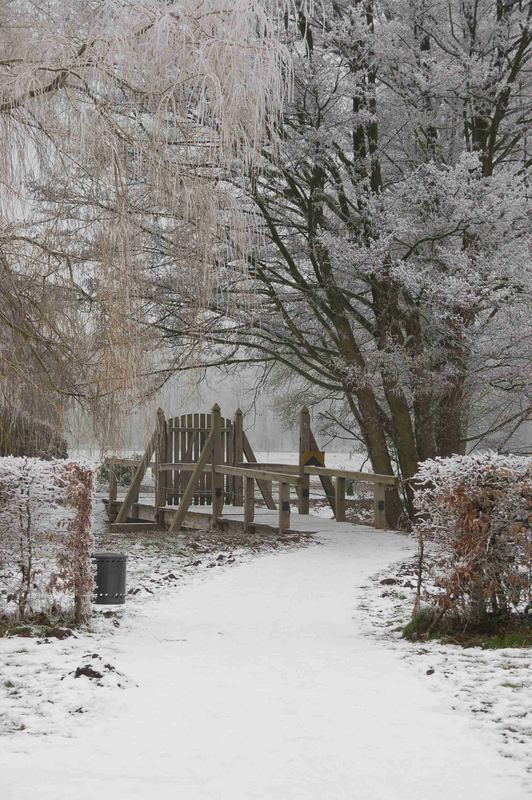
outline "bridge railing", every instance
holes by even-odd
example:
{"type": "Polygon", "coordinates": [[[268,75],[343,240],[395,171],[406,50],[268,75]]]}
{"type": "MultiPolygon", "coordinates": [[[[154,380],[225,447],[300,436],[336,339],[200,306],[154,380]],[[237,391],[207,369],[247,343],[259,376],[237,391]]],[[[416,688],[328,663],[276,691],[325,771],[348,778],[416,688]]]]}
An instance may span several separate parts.
{"type": "Polygon", "coordinates": [[[174,428],[166,422],[162,411],[158,410],[158,423],[142,459],[110,459],[109,500],[110,520],[117,505],[117,479],[112,465],[125,465],[136,466],[136,472],[116,515],[115,523],[122,524],[135,517],[142,480],[148,467],[155,467],[155,518],[160,525],[166,521],[169,510],[173,511],[169,531],[180,530],[190,506],[197,498],[197,491],[208,485],[211,502],[212,527],[219,527],[225,501],[244,508],[244,528],[250,530],[255,521],[255,484],[259,488],[267,507],[278,512],[278,525],[280,532],[290,528],[290,493],[293,486],[296,492],[299,514],[309,514],[310,478],[318,476],[337,521],[344,522],[346,517],[346,482],[367,482],[373,486],[374,522],[376,528],[386,529],[386,489],[400,483],[394,476],[324,466],[324,453],[318,450],[310,426],[308,409],[303,409],[300,416],[300,443],[299,464],[258,463],[242,428],[240,410],[235,417],[236,423],[233,429],[237,434],[230,447],[227,442],[228,422],[222,418],[219,407],[215,404],[210,415],[194,415],[208,418],[210,426],[201,440],[201,451],[192,452],[190,445],[179,450],[168,448],[168,436],[174,428]],[[187,460],[167,460],[167,455],[182,452],[187,460]],[[278,505],[273,501],[272,484],[278,484],[278,505]],[[172,494],[171,501],[178,500],[175,510],[168,506],[168,491],[172,494]],[[179,475],[179,495],[175,497],[176,484],[175,475],[179,475]],[[229,450],[233,464],[227,463],[229,450]]]}

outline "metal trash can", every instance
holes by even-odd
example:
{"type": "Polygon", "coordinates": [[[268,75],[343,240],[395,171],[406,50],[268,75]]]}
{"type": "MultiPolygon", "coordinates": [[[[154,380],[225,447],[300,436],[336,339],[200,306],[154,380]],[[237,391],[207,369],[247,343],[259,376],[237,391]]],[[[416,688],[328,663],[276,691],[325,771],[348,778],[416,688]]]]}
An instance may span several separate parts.
{"type": "Polygon", "coordinates": [[[96,572],[94,602],[97,604],[124,604],[126,593],[126,564],[127,556],[121,553],[107,552],[101,552],[92,554],[92,558],[96,563],[96,572]]]}

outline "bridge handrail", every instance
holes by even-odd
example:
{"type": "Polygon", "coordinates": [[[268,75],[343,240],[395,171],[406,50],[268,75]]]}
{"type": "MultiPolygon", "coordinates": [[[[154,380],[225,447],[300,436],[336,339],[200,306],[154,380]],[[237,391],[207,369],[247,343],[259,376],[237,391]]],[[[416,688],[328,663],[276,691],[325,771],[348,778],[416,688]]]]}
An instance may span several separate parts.
{"type": "Polygon", "coordinates": [[[395,476],[375,473],[371,473],[323,467],[305,466],[304,469],[305,474],[311,475],[322,476],[338,477],[350,480],[393,485],[397,485],[399,481],[395,476]]]}
{"type": "Polygon", "coordinates": [[[215,467],[215,472],[219,474],[230,475],[240,477],[253,478],[257,480],[267,480],[296,485],[302,485],[302,480],[300,476],[293,474],[262,469],[257,469],[245,467],[237,467],[221,465],[215,467]]]}

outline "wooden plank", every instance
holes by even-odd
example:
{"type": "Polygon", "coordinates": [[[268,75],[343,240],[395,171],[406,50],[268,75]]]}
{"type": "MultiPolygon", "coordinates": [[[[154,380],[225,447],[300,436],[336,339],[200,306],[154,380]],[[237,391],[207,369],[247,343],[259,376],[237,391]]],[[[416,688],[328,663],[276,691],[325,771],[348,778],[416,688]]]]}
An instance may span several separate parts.
{"type": "MultiPolygon", "coordinates": [[[[186,419],[186,415],[180,415],[179,424],[180,428],[179,437],[179,461],[184,463],[187,446],[186,419]]],[[[180,469],[179,472],[179,486],[180,502],[189,477],[186,473],[180,469]]]]}
{"type": "MultiPolygon", "coordinates": [[[[192,446],[191,455],[191,459],[195,464],[199,457],[199,432],[199,413],[194,413],[193,418],[193,427],[198,429],[190,433],[192,446]]],[[[200,505],[200,500],[199,492],[197,489],[194,495],[194,505],[200,505]]]]}
{"type": "Polygon", "coordinates": [[[191,476],[183,493],[177,510],[168,531],[173,532],[180,530],[183,521],[188,511],[197,484],[202,471],[206,465],[211,454],[212,438],[212,432],[207,439],[200,455],[194,471],[191,476]]]}
{"type": "MultiPolygon", "coordinates": [[[[182,526],[192,530],[204,530],[209,527],[211,520],[211,514],[198,510],[190,510],[185,516],[182,526]]],[[[235,533],[244,533],[244,524],[243,519],[231,519],[227,517],[220,517],[217,521],[217,526],[221,531],[235,533]]],[[[250,524],[251,530],[258,535],[266,535],[271,536],[272,532],[277,530],[275,526],[260,522],[256,520],[250,524]]],[[[291,529],[287,530],[283,530],[283,535],[297,534],[301,536],[310,536],[317,531],[301,531],[291,529]]],[[[176,513],[175,509],[164,508],[167,521],[169,522],[176,513]]]]}
{"type": "MultiPolygon", "coordinates": [[[[139,522],[141,521],[156,522],[156,514],[157,510],[154,505],[143,502],[139,502],[137,505],[137,510],[139,522]]],[[[164,507],[161,509],[164,515],[164,507]]]]}
{"type": "MultiPolygon", "coordinates": [[[[193,450],[191,445],[193,433],[191,429],[193,426],[193,415],[190,413],[186,415],[185,430],[186,449],[184,455],[182,455],[182,461],[187,462],[193,463],[193,450]]],[[[192,500],[192,504],[196,504],[196,493],[195,491],[192,500]]]]}
{"type": "MultiPolygon", "coordinates": [[[[156,496],[155,503],[157,507],[166,505],[166,496],[167,474],[159,470],[158,465],[168,461],[166,453],[167,440],[166,429],[166,422],[162,413],[158,417],[159,433],[155,452],[157,465],[156,470],[156,496]]],[[[157,521],[160,521],[160,514],[158,514],[157,521]]]]}
{"type": "Polygon", "coordinates": [[[225,465],[215,467],[215,472],[219,474],[237,475],[245,478],[249,476],[257,480],[274,481],[282,481],[294,485],[300,486],[302,480],[299,475],[271,471],[260,469],[256,469],[251,466],[243,468],[241,467],[232,467],[225,465]]]}
{"type": "MultiPolygon", "coordinates": [[[[270,482],[258,479],[257,484],[268,509],[272,510],[276,510],[277,507],[273,499],[270,482]]],[[[244,454],[248,462],[253,463],[257,463],[257,460],[255,456],[245,433],[243,431],[243,442],[244,454]]]]}
{"type": "MultiPolygon", "coordinates": [[[[179,450],[179,434],[177,428],[176,422],[178,422],[178,418],[174,418],[170,421],[171,425],[172,445],[172,461],[177,463],[180,459],[179,450]]],[[[172,476],[171,480],[172,484],[172,505],[177,505],[179,502],[179,470],[172,470],[172,476]]]]}
{"type": "MultiPolygon", "coordinates": [[[[190,472],[194,470],[195,463],[189,460],[185,461],[170,463],[165,463],[158,466],[161,471],[170,471],[177,470],[186,472],[190,472]]],[[[190,453],[189,458],[191,457],[191,449],[189,449],[186,455],[190,453]]],[[[188,447],[190,448],[190,442],[188,447]]]]}
{"type": "Polygon", "coordinates": [[[221,418],[219,405],[215,404],[212,409],[211,416],[212,423],[211,427],[212,437],[212,486],[213,490],[212,499],[212,521],[213,527],[216,527],[218,518],[222,516],[224,503],[224,474],[216,469],[217,466],[223,466],[223,446],[221,430],[221,418]]]}
{"type": "Polygon", "coordinates": [[[113,523],[109,526],[112,532],[127,532],[154,531],[156,530],[161,532],[165,530],[158,522],[140,521],[135,522],[113,523]]]}
{"type": "MultiPolygon", "coordinates": [[[[294,485],[301,485],[301,478],[297,472],[286,472],[279,470],[265,469],[260,465],[258,470],[253,463],[242,466],[234,467],[223,464],[215,468],[217,473],[224,475],[238,476],[243,479],[248,476],[252,476],[257,480],[263,480],[267,482],[282,480],[294,485]]],[[[177,468],[184,472],[193,472],[197,464],[188,462],[180,462],[176,464],[164,464],[160,465],[160,471],[170,471],[177,468]]],[[[207,465],[204,469],[205,474],[212,469],[212,465],[207,465]]],[[[278,465],[284,469],[288,465],[278,465]]]]}
{"type": "Polygon", "coordinates": [[[294,464],[289,464],[269,462],[240,462],[235,464],[236,467],[243,468],[250,468],[254,469],[256,468],[263,469],[268,471],[281,472],[284,474],[299,474],[299,466],[294,464]]]}
{"type": "MultiPolygon", "coordinates": [[[[205,490],[206,504],[210,505],[212,501],[212,475],[211,471],[207,471],[205,475],[205,490]]],[[[206,427],[209,433],[211,433],[211,414],[206,414],[206,427]]],[[[209,457],[209,461],[211,460],[209,457]]]]}
{"type": "MultiPolygon", "coordinates": [[[[169,428],[171,420],[167,418],[165,427],[166,435],[166,440],[165,455],[166,461],[170,463],[174,460],[173,455],[173,434],[169,428]]],[[[172,504],[173,500],[173,473],[171,473],[166,475],[165,488],[165,504],[172,504]]]]}
{"type": "Polygon", "coordinates": [[[114,513],[114,504],[117,499],[117,488],[118,490],[116,474],[112,464],[108,464],[109,474],[108,506],[108,512],[111,523],[113,520],[110,513],[114,513]]]}
{"type": "Polygon", "coordinates": [[[336,511],[335,515],[336,521],[341,522],[345,521],[345,511],[346,505],[345,501],[346,479],[343,477],[337,477],[335,483],[335,499],[336,511]]]}
{"type": "MultiPolygon", "coordinates": [[[[237,466],[244,460],[243,439],[243,415],[241,409],[237,408],[234,418],[233,437],[233,465],[237,466]]],[[[234,506],[238,507],[243,505],[244,501],[244,496],[243,492],[244,486],[244,479],[239,476],[234,476],[234,506]]]]}
{"type": "Polygon", "coordinates": [[[363,482],[378,483],[389,485],[396,485],[398,481],[394,476],[360,472],[332,468],[310,467],[304,467],[305,474],[322,476],[323,475],[333,477],[339,476],[351,480],[355,480],[363,482]]]}
{"type": "Polygon", "coordinates": [[[377,529],[383,530],[387,529],[387,524],[385,506],[386,485],[383,483],[374,483],[374,524],[377,529]]]}
{"type": "Polygon", "coordinates": [[[311,450],[311,440],[310,413],[307,407],[301,409],[299,420],[299,473],[302,479],[302,482],[298,492],[298,510],[300,514],[308,515],[310,504],[310,480],[307,473],[305,473],[305,453],[311,450]]]}
{"type": "MultiPolygon", "coordinates": [[[[181,417],[175,417],[173,421],[173,427],[176,429],[173,431],[174,441],[174,447],[173,451],[174,455],[174,463],[178,464],[182,461],[181,442],[181,424],[180,426],[181,417]]],[[[179,505],[183,486],[182,485],[182,481],[187,480],[182,475],[180,468],[173,469],[174,498],[173,505],[179,505]]]]}
{"type": "MultiPolygon", "coordinates": [[[[198,429],[190,432],[189,448],[191,444],[191,461],[196,463],[199,457],[200,452],[199,443],[199,437],[200,433],[199,426],[199,413],[194,413],[192,417],[192,426],[198,429]]],[[[199,484],[199,480],[194,495],[194,505],[200,505],[199,484]]]]}
{"type": "MultiPolygon", "coordinates": [[[[204,413],[199,414],[199,425],[200,429],[198,438],[199,452],[202,450],[205,443],[206,436],[206,432],[205,428],[206,424],[206,417],[204,413]]],[[[205,472],[202,472],[199,480],[198,487],[199,491],[200,505],[205,505],[206,501],[205,493],[206,483],[206,476],[205,472]]]]}
{"type": "Polygon", "coordinates": [[[159,439],[160,433],[159,412],[164,415],[161,409],[158,409],[158,424],[148,443],[143,457],[136,471],[130,486],[115,519],[116,523],[124,522],[127,518],[135,497],[138,493],[139,488],[159,439]]]}
{"type": "MultiPolygon", "coordinates": [[[[111,464],[123,466],[134,466],[136,467],[140,465],[143,459],[131,459],[115,457],[111,457],[113,458],[106,459],[106,463],[111,464]]],[[[147,464],[147,467],[156,467],[156,462],[154,461],[147,464]]]]}
{"type": "MultiPolygon", "coordinates": [[[[167,420],[165,428],[166,432],[165,460],[171,462],[174,460],[173,451],[173,434],[169,429],[169,424],[170,420],[167,420]]],[[[173,503],[173,472],[166,476],[165,485],[165,504],[173,503]]]]}
{"type": "Polygon", "coordinates": [[[191,461],[194,442],[198,435],[198,431],[191,434],[191,438],[187,445],[187,449],[184,455],[185,461],[175,464],[162,465],[162,469],[171,469],[177,466],[179,468],[180,476],[180,486],[182,491],[186,484],[186,476],[188,472],[193,472],[196,465],[191,461]]]}
{"type": "Polygon", "coordinates": [[[290,528],[290,484],[282,481],[279,484],[279,511],[278,509],[279,529],[280,533],[290,528]]]}
{"type": "Polygon", "coordinates": [[[255,480],[251,477],[247,477],[244,479],[239,479],[244,481],[244,528],[245,532],[248,532],[254,519],[255,499],[255,480]]]}
{"type": "MultiPolygon", "coordinates": [[[[175,428],[170,428],[170,430],[178,432],[199,432],[202,430],[201,423],[197,426],[191,425],[191,426],[176,424],[175,428]]],[[[232,423],[228,419],[227,424],[223,423],[221,427],[221,432],[223,433],[229,431],[231,428],[232,423]]],[[[189,416],[188,414],[183,416],[189,416]]]]}
{"type": "MultiPolygon", "coordinates": [[[[224,434],[225,452],[224,464],[229,465],[234,465],[234,446],[232,424],[228,419],[227,421],[228,431],[224,434]]],[[[230,474],[226,473],[225,480],[225,500],[227,505],[233,505],[234,497],[234,476],[230,474]]]]}
{"type": "Polygon", "coordinates": [[[133,495],[131,509],[129,515],[130,519],[138,519],[139,515],[138,508],[139,495],[140,489],[140,485],[133,495]]]}

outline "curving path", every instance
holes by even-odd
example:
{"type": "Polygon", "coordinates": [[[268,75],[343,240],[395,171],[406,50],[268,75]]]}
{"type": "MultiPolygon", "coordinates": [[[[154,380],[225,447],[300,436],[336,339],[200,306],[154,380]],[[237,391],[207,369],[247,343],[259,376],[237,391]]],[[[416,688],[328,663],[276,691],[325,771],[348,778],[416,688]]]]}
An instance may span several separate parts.
{"type": "Polygon", "coordinates": [[[36,795],[41,800],[99,800],[105,796],[117,800],[444,800],[522,800],[529,795],[513,764],[499,756],[491,734],[473,727],[473,720],[450,708],[422,673],[415,674],[396,652],[362,634],[356,618],[357,590],[371,574],[410,551],[413,545],[398,535],[294,515],[292,527],[321,530],[322,545],[262,557],[219,572],[212,570],[203,579],[146,606],[115,639],[117,666],[135,680],[139,686],[113,692],[99,716],[82,716],[72,738],[53,736],[25,739],[23,744],[3,746],[0,756],[0,794],[3,800],[23,800],[36,795]]]}

